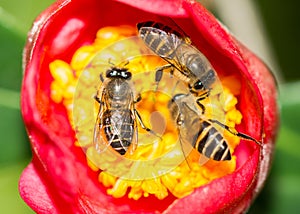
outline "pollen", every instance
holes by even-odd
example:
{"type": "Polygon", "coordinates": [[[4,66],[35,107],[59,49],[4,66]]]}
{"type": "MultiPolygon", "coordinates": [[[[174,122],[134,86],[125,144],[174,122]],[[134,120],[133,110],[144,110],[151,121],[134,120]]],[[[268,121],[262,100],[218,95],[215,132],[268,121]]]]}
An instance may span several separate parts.
{"type": "MultiPolygon", "coordinates": [[[[125,40],[137,34],[134,26],[106,26],[98,30],[93,43],[80,47],[73,55],[72,59],[68,62],[58,59],[49,64],[50,73],[53,79],[51,86],[51,99],[56,103],[64,105],[68,113],[68,118],[74,130],[80,132],[74,145],[82,148],[86,155],[87,165],[91,170],[98,174],[98,180],[107,190],[107,194],[117,198],[127,197],[133,200],[138,200],[142,197],[146,198],[152,195],[161,200],[171,195],[181,198],[190,194],[197,188],[207,184],[212,181],[232,173],[236,167],[236,158],[233,154],[231,161],[215,161],[210,159],[202,165],[199,161],[202,155],[194,149],[185,154],[182,150],[182,141],[179,145],[179,134],[176,125],[176,121],[172,121],[171,115],[167,105],[174,91],[172,87],[168,86],[168,81],[162,81],[159,86],[160,89],[171,88],[168,95],[162,90],[156,91],[155,77],[155,69],[165,63],[159,56],[147,55],[139,56],[143,50],[138,40],[125,40]],[[95,66],[95,62],[111,67],[113,63],[123,60],[127,56],[134,56],[126,66],[133,73],[135,90],[141,94],[142,100],[136,103],[136,109],[140,114],[145,126],[150,127],[156,135],[148,132],[138,125],[138,144],[136,149],[132,152],[127,151],[124,157],[112,156],[100,156],[93,144],[93,131],[95,120],[99,108],[93,106],[100,106],[92,97],[80,94],[75,98],[75,93],[79,86],[79,79],[81,75],[89,76],[89,73],[84,73],[85,69],[95,66]],[[156,172],[155,176],[144,179],[138,179],[141,175],[141,171],[145,174],[156,172]],[[80,127],[74,125],[75,117],[80,118],[80,127]],[[117,176],[123,169],[125,175],[129,169],[128,177],[117,176]],[[112,168],[113,164],[117,164],[115,170],[116,174],[107,171],[112,168]],[[88,109],[92,108],[93,113],[89,116],[88,109]],[[77,102],[77,109],[74,105],[75,100],[80,98],[77,102]],[[145,88],[151,88],[153,91],[146,91],[145,88]],[[130,162],[119,162],[124,159],[130,162]],[[160,174],[161,170],[166,172],[160,174]],[[140,74],[143,78],[138,78],[140,74]]],[[[202,103],[206,106],[207,118],[216,115],[221,115],[225,124],[233,128],[242,122],[242,114],[237,108],[240,86],[235,84],[237,79],[233,77],[225,77],[222,82],[223,93],[221,97],[216,93],[211,96],[209,100],[216,100],[216,103],[202,103]]],[[[221,130],[229,144],[231,155],[241,139],[225,131],[221,130]]],[[[87,78],[82,84],[83,89],[90,90],[96,93],[97,87],[91,87],[87,78]]],[[[172,81],[173,86],[177,81],[168,74],[164,74],[168,80],[172,81]]],[[[107,146],[105,150],[113,150],[107,146]]]]}

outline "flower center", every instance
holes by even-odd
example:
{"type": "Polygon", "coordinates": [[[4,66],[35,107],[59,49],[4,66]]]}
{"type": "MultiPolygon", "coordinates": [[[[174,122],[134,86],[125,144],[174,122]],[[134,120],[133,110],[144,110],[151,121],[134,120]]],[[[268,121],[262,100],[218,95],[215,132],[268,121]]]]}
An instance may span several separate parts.
{"type": "MultiPolygon", "coordinates": [[[[211,159],[204,163],[200,163],[202,155],[195,149],[189,150],[186,154],[182,149],[184,142],[181,125],[184,121],[178,119],[181,115],[170,109],[170,103],[176,94],[188,92],[184,84],[164,71],[162,80],[156,85],[154,81],[156,67],[166,64],[160,57],[151,55],[142,55],[141,44],[133,39],[126,39],[136,35],[136,29],[130,26],[117,26],[115,27],[105,27],[100,29],[93,44],[80,47],[75,53],[70,63],[59,60],[52,61],[49,66],[53,80],[51,84],[51,98],[54,102],[63,104],[67,110],[70,123],[77,133],[75,145],[83,148],[86,153],[88,167],[99,174],[98,180],[107,188],[107,193],[116,198],[127,196],[136,200],[153,194],[159,199],[164,199],[170,194],[179,198],[183,197],[191,193],[194,189],[233,172],[236,167],[236,158],[233,154],[231,161],[215,161],[211,159]],[[132,72],[135,94],[141,93],[141,100],[135,103],[134,107],[141,117],[143,123],[137,122],[138,139],[136,149],[127,148],[132,152],[127,151],[124,156],[115,153],[108,145],[106,149],[114,152],[112,156],[97,152],[93,143],[93,130],[100,104],[92,98],[98,90],[102,90],[105,83],[99,80],[99,67],[105,80],[105,70],[115,66],[114,62],[123,62],[127,60],[126,56],[135,56],[126,64],[122,65],[132,72]],[[143,125],[150,128],[153,132],[147,132],[143,125]],[[127,161],[120,162],[120,158],[127,161]]],[[[210,97],[202,102],[205,107],[205,117],[210,118],[220,114],[220,118],[224,117],[221,122],[233,128],[241,123],[242,115],[236,107],[238,101],[236,96],[240,93],[233,76],[222,78],[222,94],[211,93],[210,97]]],[[[228,143],[232,155],[240,139],[215,124],[216,128],[228,143]]]]}

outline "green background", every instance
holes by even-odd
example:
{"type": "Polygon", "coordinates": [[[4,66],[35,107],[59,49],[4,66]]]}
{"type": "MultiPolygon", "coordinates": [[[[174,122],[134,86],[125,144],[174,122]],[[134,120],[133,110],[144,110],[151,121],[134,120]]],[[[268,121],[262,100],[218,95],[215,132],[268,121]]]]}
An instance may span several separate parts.
{"type": "MultiPolygon", "coordinates": [[[[300,34],[300,28],[299,1],[293,0],[287,0],[283,2],[278,0],[256,0],[258,10],[262,15],[262,22],[266,28],[268,38],[273,49],[275,58],[280,67],[282,80],[279,84],[280,94],[279,102],[281,107],[281,124],[273,166],[265,187],[248,213],[298,213],[300,209],[300,144],[299,140],[300,114],[300,100],[299,96],[300,88],[299,42],[300,34]]],[[[14,213],[18,214],[33,213],[19,197],[17,186],[20,173],[29,162],[31,154],[29,144],[20,113],[19,96],[22,74],[22,50],[26,40],[27,33],[35,17],[54,0],[0,0],[0,116],[1,120],[0,125],[0,207],[1,213],[14,213]]]]}

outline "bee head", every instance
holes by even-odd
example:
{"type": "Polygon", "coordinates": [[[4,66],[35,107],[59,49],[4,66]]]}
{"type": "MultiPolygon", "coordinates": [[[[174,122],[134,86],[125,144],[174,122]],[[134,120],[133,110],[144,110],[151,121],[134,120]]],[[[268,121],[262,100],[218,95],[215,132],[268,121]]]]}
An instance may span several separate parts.
{"type": "Polygon", "coordinates": [[[107,70],[106,75],[107,78],[119,78],[127,80],[130,80],[132,75],[131,72],[129,72],[127,68],[123,68],[113,67],[111,69],[107,70]]]}

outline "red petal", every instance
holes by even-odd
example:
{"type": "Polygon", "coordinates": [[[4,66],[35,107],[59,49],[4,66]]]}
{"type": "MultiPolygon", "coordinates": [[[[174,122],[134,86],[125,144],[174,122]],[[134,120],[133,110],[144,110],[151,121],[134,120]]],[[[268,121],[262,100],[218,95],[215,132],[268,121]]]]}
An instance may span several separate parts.
{"type": "Polygon", "coordinates": [[[20,189],[19,187],[20,194],[23,199],[33,210],[38,212],[39,213],[43,214],[54,213],[52,214],[58,213],[51,199],[51,195],[47,192],[47,189],[33,165],[34,164],[29,164],[28,166],[23,172],[20,179],[19,183],[20,189]]]}
{"type": "Polygon", "coordinates": [[[183,0],[164,0],[156,1],[150,0],[141,2],[140,0],[117,0],[115,1],[121,2],[125,4],[130,5],[135,8],[146,11],[150,13],[153,13],[157,15],[168,16],[174,17],[177,16],[185,16],[186,12],[182,6],[182,4],[183,0]]]}
{"type": "Polygon", "coordinates": [[[260,169],[258,177],[258,183],[255,191],[259,192],[263,185],[265,181],[271,166],[275,144],[276,139],[279,126],[279,111],[277,101],[277,85],[274,77],[266,65],[256,56],[245,47],[236,40],[240,47],[240,51],[242,55],[250,74],[252,74],[250,78],[253,83],[257,85],[258,89],[263,97],[263,131],[265,136],[264,139],[264,147],[262,153],[262,159],[260,165],[260,169]]]}

